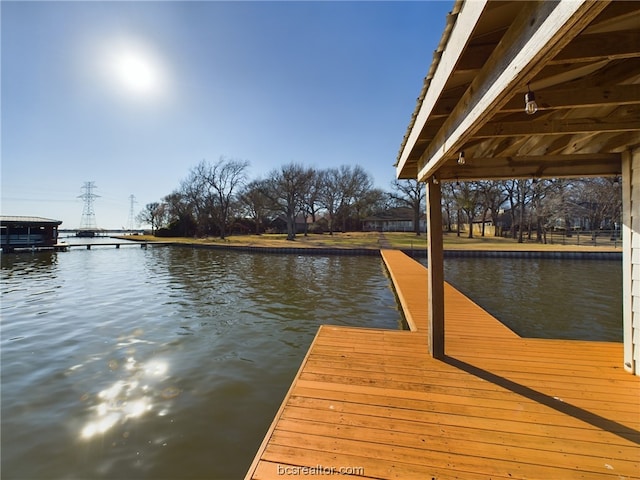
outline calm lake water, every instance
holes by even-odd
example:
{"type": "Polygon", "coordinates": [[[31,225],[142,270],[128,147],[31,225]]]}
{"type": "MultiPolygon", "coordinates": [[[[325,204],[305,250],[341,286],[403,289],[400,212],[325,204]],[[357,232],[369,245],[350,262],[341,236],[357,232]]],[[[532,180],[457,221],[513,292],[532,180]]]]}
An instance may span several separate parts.
{"type": "Polygon", "coordinates": [[[250,254],[185,248],[128,246],[123,248],[95,247],[89,251],[77,248],[64,253],[2,254],[2,332],[1,347],[2,385],[2,479],[242,479],[318,328],[323,323],[400,329],[401,316],[379,257],[328,257],[250,254]]]}
{"type": "Polygon", "coordinates": [[[532,337],[623,342],[622,321],[622,261],[610,260],[601,260],[490,258],[446,258],[445,263],[445,279],[521,336],[532,337]]]}
{"type": "MultiPolygon", "coordinates": [[[[401,329],[401,317],[381,260],[377,257],[266,255],[201,249],[127,246],[72,250],[68,252],[1,254],[2,479],[242,479],[319,326],[323,323],[401,329]]],[[[621,339],[621,275],[619,262],[470,259],[446,259],[447,278],[521,334],[581,335],[598,340],[621,339]],[[530,309],[534,320],[520,319],[530,309]],[[520,305],[510,313],[507,305],[520,305]]]]}

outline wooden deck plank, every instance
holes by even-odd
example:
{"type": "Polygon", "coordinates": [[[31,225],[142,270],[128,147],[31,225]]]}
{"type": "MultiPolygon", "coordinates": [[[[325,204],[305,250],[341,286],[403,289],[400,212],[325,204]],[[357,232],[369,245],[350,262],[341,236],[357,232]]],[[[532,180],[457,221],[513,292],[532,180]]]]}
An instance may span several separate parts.
{"type": "MultiPolygon", "coordinates": [[[[309,362],[306,373],[327,374],[334,373],[340,375],[351,374],[366,378],[370,376],[374,378],[381,375],[393,375],[396,380],[416,383],[427,382],[435,386],[459,385],[465,379],[459,375],[446,372],[440,373],[429,370],[419,370],[414,372],[400,371],[386,368],[382,369],[371,366],[355,366],[351,364],[341,367],[333,367],[328,363],[309,362]]],[[[601,384],[592,384],[587,392],[579,385],[572,383],[575,379],[570,376],[559,377],[544,381],[544,385],[553,389],[561,396],[579,395],[584,398],[596,400],[606,398],[612,402],[632,405],[634,398],[633,392],[623,386],[612,386],[604,380],[601,384]]],[[[522,382],[526,382],[534,388],[541,388],[537,377],[533,374],[529,375],[525,373],[520,377],[512,376],[512,379],[522,382]]]]}
{"type": "MultiPolygon", "coordinates": [[[[426,479],[439,478],[463,478],[467,480],[487,480],[486,475],[467,471],[463,477],[457,476],[445,475],[445,470],[437,467],[400,462],[390,462],[384,459],[373,458],[367,452],[363,452],[359,455],[351,452],[345,453],[345,451],[340,452],[308,449],[300,447],[286,447],[275,444],[270,446],[265,455],[265,459],[275,465],[281,465],[282,459],[289,459],[294,464],[310,464],[317,461],[319,465],[337,465],[360,466],[365,465],[365,473],[377,479],[395,479],[399,480],[416,479],[426,479]]],[[[284,475],[277,478],[297,478],[294,476],[288,476],[284,475]]]]}
{"type": "MultiPolygon", "coordinates": [[[[277,446],[292,452],[288,462],[296,462],[300,450],[309,450],[319,452],[329,452],[336,455],[336,460],[344,464],[341,458],[345,452],[361,457],[368,457],[379,462],[366,462],[365,475],[373,469],[373,476],[378,477],[381,473],[375,468],[382,465],[385,470],[390,465],[401,463],[425,468],[425,473],[434,477],[433,472],[437,472],[437,476],[448,478],[452,470],[464,479],[468,473],[481,474],[488,478],[500,477],[507,478],[532,478],[559,479],[578,478],[598,480],[604,478],[618,478],[612,470],[627,471],[626,466],[612,460],[615,465],[601,463],[600,467],[573,465],[585,459],[569,458],[564,462],[551,466],[542,464],[548,452],[528,450],[524,458],[510,455],[506,458],[483,454],[475,455],[471,452],[451,451],[442,451],[414,448],[395,444],[391,445],[346,438],[329,438],[319,435],[300,432],[287,432],[276,429],[266,453],[268,457],[277,446]],[[606,465],[612,466],[610,470],[606,465]]],[[[277,455],[269,458],[272,462],[277,455]]]]}
{"type": "Polygon", "coordinates": [[[535,445],[567,451],[581,452],[584,445],[592,443],[597,444],[599,455],[627,460],[632,459],[637,452],[635,443],[626,439],[612,444],[608,442],[609,436],[602,436],[595,440],[584,441],[584,428],[550,426],[536,422],[526,434],[522,433],[522,422],[510,419],[500,418],[492,419],[489,423],[486,417],[474,417],[469,415],[447,414],[440,412],[436,414],[426,414],[421,411],[364,404],[296,396],[291,399],[291,405],[283,414],[283,418],[313,419],[319,421],[366,427],[384,428],[391,419],[394,425],[394,430],[418,434],[424,433],[425,429],[440,428],[451,438],[482,438],[483,441],[490,442],[497,438],[502,442],[511,441],[518,445],[531,441],[535,445]],[[340,415],[336,420],[335,415],[340,415]]]}
{"type": "Polygon", "coordinates": [[[398,252],[385,253],[385,259],[406,316],[412,318],[414,332],[328,326],[321,326],[285,399],[247,475],[246,479],[301,478],[284,472],[283,467],[363,467],[353,478],[461,478],[470,480],[492,478],[640,478],[640,381],[622,370],[622,344],[521,338],[450,286],[446,286],[446,358],[442,361],[429,357],[425,327],[426,276],[424,267],[398,252]]]}
{"type": "Polygon", "coordinates": [[[553,444],[548,437],[537,437],[533,439],[529,436],[517,435],[505,436],[492,435],[488,430],[476,431],[467,428],[457,430],[465,434],[451,435],[451,430],[441,428],[438,424],[423,425],[419,431],[405,432],[398,429],[389,430],[385,421],[379,427],[369,426],[358,426],[342,424],[336,428],[333,421],[322,422],[314,418],[289,418],[288,416],[280,420],[277,431],[303,435],[313,430],[314,435],[338,441],[347,440],[357,441],[370,444],[367,448],[392,445],[420,458],[426,455],[451,454],[485,460],[489,458],[495,462],[506,461],[511,462],[527,457],[541,467],[554,467],[561,465],[566,469],[581,469],[597,473],[607,473],[605,463],[627,470],[640,470],[640,462],[633,457],[621,458],[619,450],[586,442],[573,442],[564,441],[562,445],[553,444]],[[525,441],[526,447],[519,446],[521,441],[525,441]]]}
{"type": "Polygon", "coordinates": [[[370,413],[372,417],[383,416],[394,429],[398,420],[414,421],[418,424],[438,424],[442,426],[450,425],[481,430],[516,431],[533,436],[544,436],[558,440],[567,439],[580,439],[597,444],[603,443],[636,449],[640,438],[637,433],[633,436],[623,431],[621,436],[615,430],[607,431],[576,419],[566,421],[559,425],[556,416],[545,415],[524,411],[505,411],[501,409],[484,408],[471,405],[453,409],[444,404],[435,402],[423,402],[412,400],[398,402],[388,397],[374,396],[368,398],[362,395],[328,391],[315,391],[313,396],[305,397],[294,396],[291,405],[322,405],[328,403],[331,411],[340,412],[370,413]]]}
{"type": "MultiPolygon", "coordinates": [[[[432,394],[441,394],[446,393],[450,395],[477,397],[481,395],[485,398],[498,400],[506,398],[511,400],[511,392],[503,389],[482,389],[460,385],[459,381],[444,382],[440,380],[431,381],[427,384],[419,382],[419,377],[413,377],[409,379],[398,378],[398,375],[369,373],[365,375],[340,375],[333,372],[316,373],[307,371],[300,378],[301,382],[305,380],[329,383],[353,385],[370,385],[374,382],[386,388],[400,388],[404,390],[428,392],[432,394]]],[[[559,401],[580,401],[581,407],[602,410],[608,408],[615,408],[622,412],[627,412],[638,415],[633,405],[634,398],[633,394],[620,390],[616,392],[602,391],[585,391],[577,389],[563,388],[559,385],[554,385],[552,389],[547,391],[542,387],[536,387],[541,395],[551,395],[559,401]]]]}
{"type": "MultiPolygon", "coordinates": [[[[613,404],[598,404],[591,402],[570,403],[563,399],[558,399],[541,394],[531,395],[531,399],[521,395],[514,396],[508,394],[499,399],[493,398],[485,393],[475,394],[471,392],[467,395],[460,395],[456,392],[441,393],[430,391],[419,391],[383,385],[376,386],[347,384],[343,383],[311,381],[299,379],[297,384],[301,388],[307,388],[317,390],[327,390],[339,388],[341,392],[355,393],[373,396],[377,395],[398,399],[398,404],[411,400],[420,400],[428,402],[441,404],[441,411],[454,413],[459,409],[472,406],[483,408],[488,413],[489,409],[497,410],[496,418],[509,412],[525,410],[530,413],[540,415],[540,419],[551,423],[568,422],[576,418],[585,422],[591,418],[595,421],[599,415],[603,419],[602,413],[606,413],[613,408],[613,404]],[[568,415],[564,412],[574,412],[574,415],[568,415]]],[[[638,428],[637,413],[631,408],[620,409],[616,408],[617,418],[615,422],[600,421],[613,428],[617,425],[626,424],[633,429],[638,428]]]]}

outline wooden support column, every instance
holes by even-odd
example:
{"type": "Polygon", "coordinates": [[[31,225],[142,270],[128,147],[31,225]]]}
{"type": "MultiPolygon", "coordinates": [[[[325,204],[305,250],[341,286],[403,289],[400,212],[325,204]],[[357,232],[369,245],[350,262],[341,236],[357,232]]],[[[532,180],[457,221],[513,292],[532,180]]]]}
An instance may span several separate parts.
{"type": "Polygon", "coordinates": [[[441,186],[432,176],[426,183],[427,217],[428,252],[428,324],[429,350],[433,358],[443,358],[445,350],[444,300],[443,238],[442,227],[441,196],[441,186]]]}

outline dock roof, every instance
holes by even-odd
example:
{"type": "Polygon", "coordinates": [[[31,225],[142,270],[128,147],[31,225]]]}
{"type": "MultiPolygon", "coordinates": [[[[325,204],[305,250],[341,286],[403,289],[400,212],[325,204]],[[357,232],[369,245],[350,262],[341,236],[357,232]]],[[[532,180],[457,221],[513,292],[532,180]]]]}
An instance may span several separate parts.
{"type": "Polygon", "coordinates": [[[569,1],[557,2],[484,1],[456,1],[426,77],[397,158],[397,177],[423,180],[434,175],[441,180],[498,178],[620,175],[622,153],[640,143],[640,3],[620,1],[608,2],[569,1]],[[525,114],[525,95],[529,90],[535,94],[538,110],[533,116],[525,114]],[[464,152],[465,161],[458,163],[459,152],[464,152]]]}
{"type": "Polygon", "coordinates": [[[31,216],[12,216],[0,215],[0,223],[4,225],[13,224],[25,224],[54,225],[58,225],[62,224],[62,221],[58,220],[41,217],[31,216]]]}

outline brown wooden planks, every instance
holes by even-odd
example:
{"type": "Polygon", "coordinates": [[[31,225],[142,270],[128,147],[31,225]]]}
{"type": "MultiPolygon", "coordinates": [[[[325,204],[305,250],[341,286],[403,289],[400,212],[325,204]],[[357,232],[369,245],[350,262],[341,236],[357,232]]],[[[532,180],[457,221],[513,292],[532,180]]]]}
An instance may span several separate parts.
{"type": "Polygon", "coordinates": [[[425,328],[426,276],[424,267],[398,252],[384,252],[384,257],[406,316],[413,320],[415,332],[325,326],[321,327],[246,477],[260,479],[288,478],[317,478],[318,468],[361,467],[352,478],[442,479],[531,478],[640,478],[640,382],[621,368],[622,344],[603,342],[583,342],[521,338],[452,287],[445,286],[446,314],[446,359],[436,360],[428,354],[425,328]],[[285,470],[284,466],[317,468],[315,474],[298,470],[285,470]]]}

